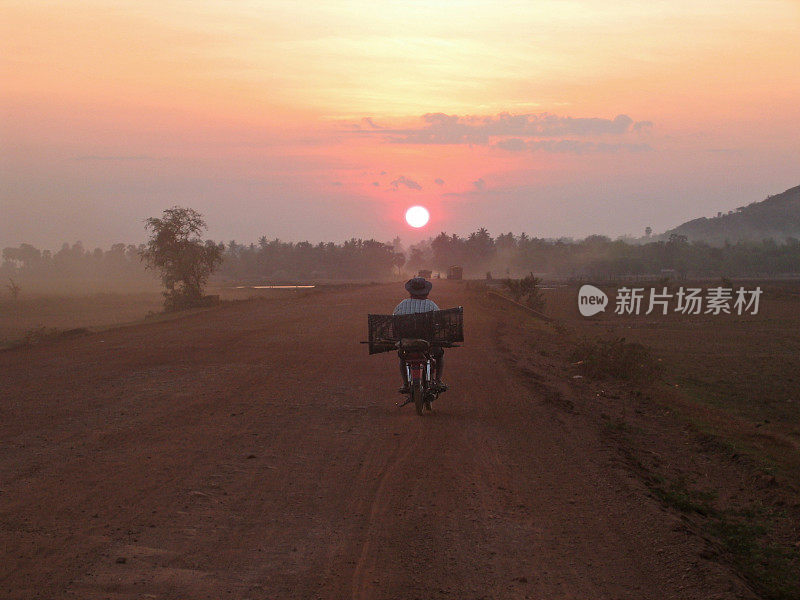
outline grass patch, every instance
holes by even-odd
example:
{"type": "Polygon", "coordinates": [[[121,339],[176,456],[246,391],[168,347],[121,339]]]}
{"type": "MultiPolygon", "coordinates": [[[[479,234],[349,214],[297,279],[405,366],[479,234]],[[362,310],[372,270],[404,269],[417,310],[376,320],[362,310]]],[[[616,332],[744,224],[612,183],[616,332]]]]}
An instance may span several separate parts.
{"type": "MultiPolygon", "coordinates": [[[[794,482],[800,481],[800,462],[794,453],[787,453],[783,445],[777,445],[767,437],[760,439],[753,436],[752,430],[739,430],[727,422],[700,414],[694,414],[689,410],[676,408],[676,413],[697,432],[705,437],[706,443],[718,451],[728,455],[732,459],[745,461],[758,471],[771,475],[781,474],[794,482]]],[[[725,407],[718,407],[694,390],[684,387],[682,390],[683,396],[699,406],[709,405],[714,409],[725,410],[725,407]]],[[[731,410],[736,417],[746,420],[746,418],[731,410]]]]}
{"type": "Polygon", "coordinates": [[[717,495],[712,491],[704,491],[690,490],[683,480],[675,481],[668,483],[662,478],[655,478],[655,484],[650,486],[655,495],[666,505],[685,513],[697,513],[704,516],[710,516],[718,514],[712,504],[717,495]]]}
{"type": "Polygon", "coordinates": [[[711,521],[705,529],[720,541],[739,571],[770,600],[797,600],[800,596],[800,551],[796,548],[783,547],[772,543],[765,539],[767,528],[765,523],[740,516],[727,515],[711,521]]]}
{"type": "Polygon", "coordinates": [[[704,531],[718,541],[722,549],[739,573],[755,586],[764,597],[773,600],[797,600],[800,596],[800,549],[776,544],[769,539],[770,524],[774,515],[760,507],[749,507],[736,511],[720,511],[712,505],[717,496],[715,492],[690,489],[684,480],[669,482],[659,476],[651,476],[649,484],[650,489],[664,504],[684,513],[696,513],[707,519],[703,525],[704,531]]]}
{"type": "Polygon", "coordinates": [[[603,427],[610,433],[626,437],[632,434],[640,434],[645,431],[640,427],[631,425],[623,419],[619,418],[611,419],[605,415],[601,415],[604,420],[603,427]]]}
{"type": "Polygon", "coordinates": [[[78,328],[64,329],[52,327],[39,326],[26,331],[22,337],[5,344],[5,348],[11,348],[23,346],[24,347],[32,346],[47,342],[84,335],[90,331],[85,328],[78,328]]]}
{"type": "Polygon", "coordinates": [[[608,377],[626,380],[640,380],[651,379],[659,374],[661,370],[658,361],[653,358],[648,348],[640,343],[626,341],[624,337],[606,339],[602,338],[585,339],[578,343],[570,355],[571,359],[584,375],[594,379],[602,379],[608,377]]]}
{"type": "Polygon", "coordinates": [[[28,346],[60,338],[62,332],[60,329],[56,328],[40,326],[27,331],[19,341],[19,345],[28,346]]]}

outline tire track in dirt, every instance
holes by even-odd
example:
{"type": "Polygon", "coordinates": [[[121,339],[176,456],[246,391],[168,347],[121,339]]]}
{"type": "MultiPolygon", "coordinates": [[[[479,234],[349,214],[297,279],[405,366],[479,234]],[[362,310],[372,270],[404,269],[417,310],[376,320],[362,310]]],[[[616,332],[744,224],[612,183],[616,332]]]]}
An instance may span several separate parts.
{"type": "Polygon", "coordinates": [[[646,496],[581,411],[554,399],[562,383],[527,349],[530,373],[496,348],[496,338],[530,326],[453,282],[435,282],[435,298],[440,306],[465,305],[467,343],[447,353],[448,392],[435,403],[436,413],[417,418],[411,406],[396,410],[397,367],[394,355],[370,356],[356,342],[364,337],[367,312],[388,312],[403,295],[401,285],[368,286],[299,296],[290,302],[244,302],[169,322],[145,324],[36,348],[0,353],[0,367],[8,383],[0,392],[0,443],[14,451],[0,454],[0,539],[12,560],[0,565],[0,596],[132,600],[144,597],[210,599],[223,597],[392,599],[399,598],[743,598],[736,577],[718,565],[698,561],[696,544],[676,529],[676,518],[646,496]],[[119,553],[137,553],[121,564],[114,561],[119,553]]]}
{"type": "Polygon", "coordinates": [[[378,531],[385,526],[389,503],[389,491],[394,483],[394,479],[399,472],[411,453],[416,450],[419,438],[418,434],[410,439],[405,438],[406,443],[401,445],[381,473],[377,487],[364,512],[368,515],[365,526],[365,530],[356,562],[350,587],[350,596],[355,600],[369,598],[368,594],[370,587],[365,584],[366,580],[374,569],[374,555],[372,551],[378,531]]]}

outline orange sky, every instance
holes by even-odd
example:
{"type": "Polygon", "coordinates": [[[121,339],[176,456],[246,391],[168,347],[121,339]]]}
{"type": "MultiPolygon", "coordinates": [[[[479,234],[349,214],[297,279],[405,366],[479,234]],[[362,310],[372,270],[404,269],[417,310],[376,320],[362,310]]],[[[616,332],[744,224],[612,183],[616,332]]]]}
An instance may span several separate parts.
{"type": "Polygon", "coordinates": [[[537,235],[640,234],[648,224],[658,231],[695,217],[733,208],[800,183],[800,53],[796,39],[800,23],[800,5],[794,1],[712,2],[598,1],[298,2],[236,1],[39,2],[1,2],[0,43],[0,153],[0,245],[28,242],[51,247],[79,239],[90,245],[143,239],[142,219],[172,204],[191,205],[207,215],[213,238],[253,241],[260,235],[287,239],[340,240],[352,236],[415,239],[442,231],[466,233],[479,227],[537,235]],[[411,232],[401,219],[406,207],[420,203],[431,209],[432,222],[423,232],[411,232]]]}

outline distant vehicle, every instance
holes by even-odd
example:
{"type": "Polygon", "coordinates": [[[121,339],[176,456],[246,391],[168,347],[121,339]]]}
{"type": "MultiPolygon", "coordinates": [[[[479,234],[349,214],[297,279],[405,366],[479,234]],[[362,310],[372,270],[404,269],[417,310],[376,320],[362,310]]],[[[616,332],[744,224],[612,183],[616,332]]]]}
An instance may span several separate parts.
{"type": "Polygon", "coordinates": [[[447,272],[447,279],[456,280],[461,280],[463,277],[463,268],[460,266],[450,266],[447,272]]]}
{"type": "Polygon", "coordinates": [[[432,271],[423,269],[424,270],[419,270],[418,275],[418,277],[421,277],[426,279],[430,279],[432,275],[432,271]]]}

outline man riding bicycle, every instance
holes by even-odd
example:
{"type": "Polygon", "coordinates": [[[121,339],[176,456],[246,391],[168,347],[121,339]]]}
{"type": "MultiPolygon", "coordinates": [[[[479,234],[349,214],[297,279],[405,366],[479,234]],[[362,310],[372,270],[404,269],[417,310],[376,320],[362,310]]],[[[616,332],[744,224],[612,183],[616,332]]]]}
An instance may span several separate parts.
{"type": "MultiPolygon", "coordinates": [[[[393,315],[400,315],[421,313],[439,310],[439,306],[427,297],[432,289],[432,283],[421,277],[415,277],[406,282],[405,287],[411,297],[403,300],[394,308],[393,315]]],[[[442,392],[447,390],[447,386],[442,382],[443,364],[443,349],[437,345],[430,349],[431,356],[436,360],[435,378],[433,385],[435,391],[442,392]]],[[[398,391],[403,394],[410,393],[410,385],[405,360],[400,356],[400,369],[403,385],[398,391]]]]}

